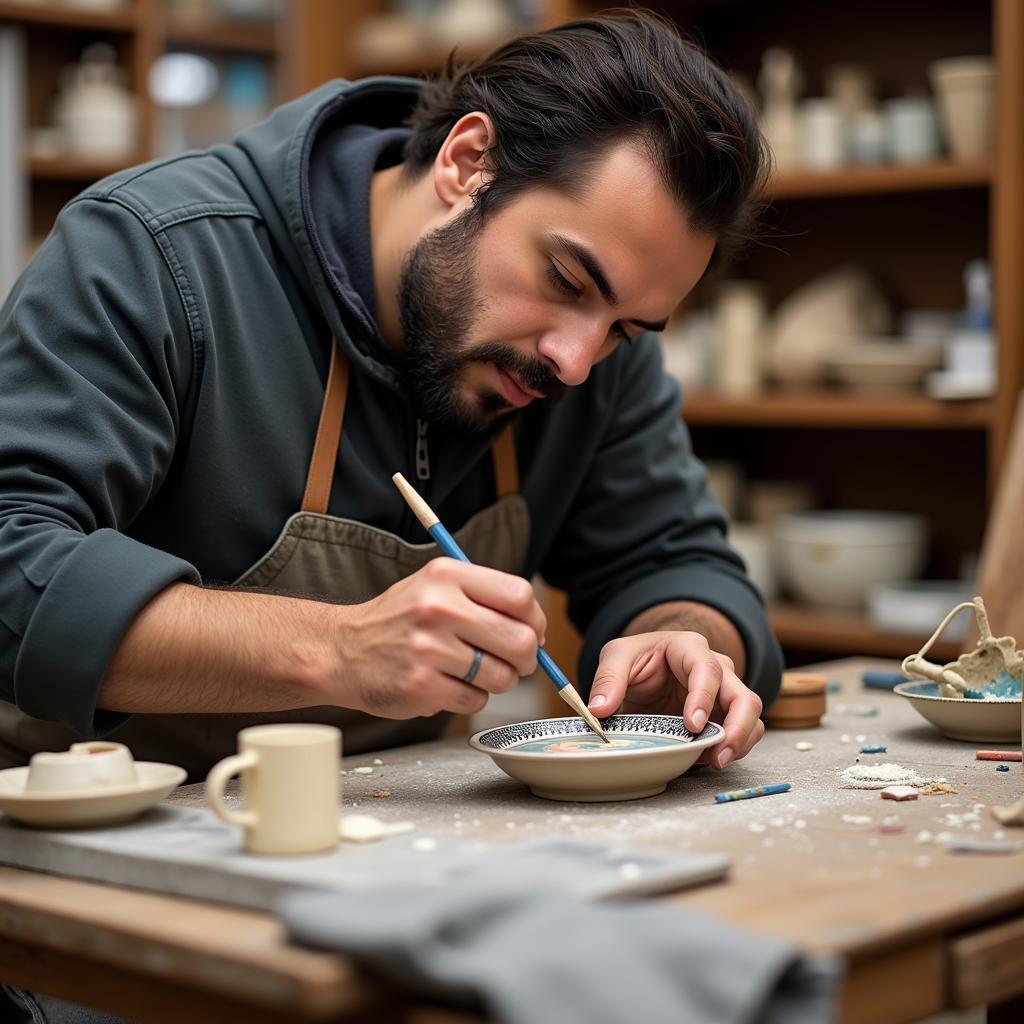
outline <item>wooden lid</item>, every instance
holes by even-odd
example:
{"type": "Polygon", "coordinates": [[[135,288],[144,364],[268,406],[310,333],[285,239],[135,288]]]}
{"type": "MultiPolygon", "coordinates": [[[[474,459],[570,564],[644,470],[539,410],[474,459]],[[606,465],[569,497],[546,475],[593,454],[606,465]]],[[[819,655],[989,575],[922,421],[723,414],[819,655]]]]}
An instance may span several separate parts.
{"type": "Polygon", "coordinates": [[[813,695],[825,692],[827,681],[825,676],[812,673],[784,672],[779,696],[813,695]]]}

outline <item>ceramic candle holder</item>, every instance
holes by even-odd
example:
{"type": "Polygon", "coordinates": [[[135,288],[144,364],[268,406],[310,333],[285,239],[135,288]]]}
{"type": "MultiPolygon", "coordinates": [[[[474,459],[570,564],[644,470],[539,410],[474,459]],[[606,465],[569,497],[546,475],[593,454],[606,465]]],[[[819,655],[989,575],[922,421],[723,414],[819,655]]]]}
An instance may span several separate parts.
{"type": "Polygon", "coordinates": [[[89,741],[73,744],[68,751],[36,753],[31,758],[25,786],[25,793],[63,792],[67,793],[136,785],[139,780],[132,754],[124,744],[105,741],[89,741]]]}

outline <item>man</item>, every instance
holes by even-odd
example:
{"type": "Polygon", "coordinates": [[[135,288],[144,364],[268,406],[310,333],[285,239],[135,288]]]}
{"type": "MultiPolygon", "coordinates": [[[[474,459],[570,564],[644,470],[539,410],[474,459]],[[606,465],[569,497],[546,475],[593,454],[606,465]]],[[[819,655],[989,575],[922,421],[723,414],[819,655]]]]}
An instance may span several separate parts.
{"type": "Polygon", "coordinates": [[[232,748],[240,725],[286,718],[340,723],[349,753],[438,735],[446,712],[471,713],[533,671],[546,623],[527,580],[536,572],[570,594],[570,614],[586,636],[579,677],[594,712],[683,713],[691,730],[719,717],[726,736],[706,757],[718,769],[748,752],[763,733],[759,710],[777,691],[782,662],[758,596],[724,537],[725,523],[680,423],[678,393],[662,372],[656,335],[718,251],[743,229],[766,172],[765,150],[747,105],[723,74],[661,20],[638,12],[585,20],[514,41],[472,66],[451,68],[430,85],[392,77],[328,85],[284,107],[228,145],[120,173],[72,201],[0,312],[0,761],[7,766],[96,733],[129,743],[137,757],[185,764],[194,782],[232,748]],[[477,565],[439,558],[390,481],[396,470],[411,478],[477,565]]]}

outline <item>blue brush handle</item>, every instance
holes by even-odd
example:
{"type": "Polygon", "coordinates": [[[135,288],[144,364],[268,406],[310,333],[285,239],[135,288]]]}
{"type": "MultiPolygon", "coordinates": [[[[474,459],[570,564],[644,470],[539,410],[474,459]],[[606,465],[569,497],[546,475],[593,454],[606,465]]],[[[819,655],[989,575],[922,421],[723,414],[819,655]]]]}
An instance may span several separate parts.
{"type": "MultiPolygon", "coordinates": [[[[445,554],[462,562],[471,563],[469,559],[443,524],[438,523],[428,528],[428,532],[445,554]]],[[[568,679],[548,654],[542,647],[538,647],[537,652],[538,664],[559,690],[571,684],[568,679]]]]}

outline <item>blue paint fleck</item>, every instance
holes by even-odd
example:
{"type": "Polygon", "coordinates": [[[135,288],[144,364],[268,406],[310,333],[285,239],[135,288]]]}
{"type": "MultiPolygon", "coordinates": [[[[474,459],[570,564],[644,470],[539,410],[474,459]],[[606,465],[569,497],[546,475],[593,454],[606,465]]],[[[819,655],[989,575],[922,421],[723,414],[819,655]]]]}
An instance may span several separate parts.
{"type": "Polygon", "coordinates": [[[879,745],[877,746],[865,746],[860,748],[859,752],[864,754],[887,753],[887,747],[879,745]]]}
{"type": "Polygon", "coordinates": [[[1002,772],[1009,772],[1010,770],[1009,765],[998,765],[996,768],[997,771],[1002,772]]]}

